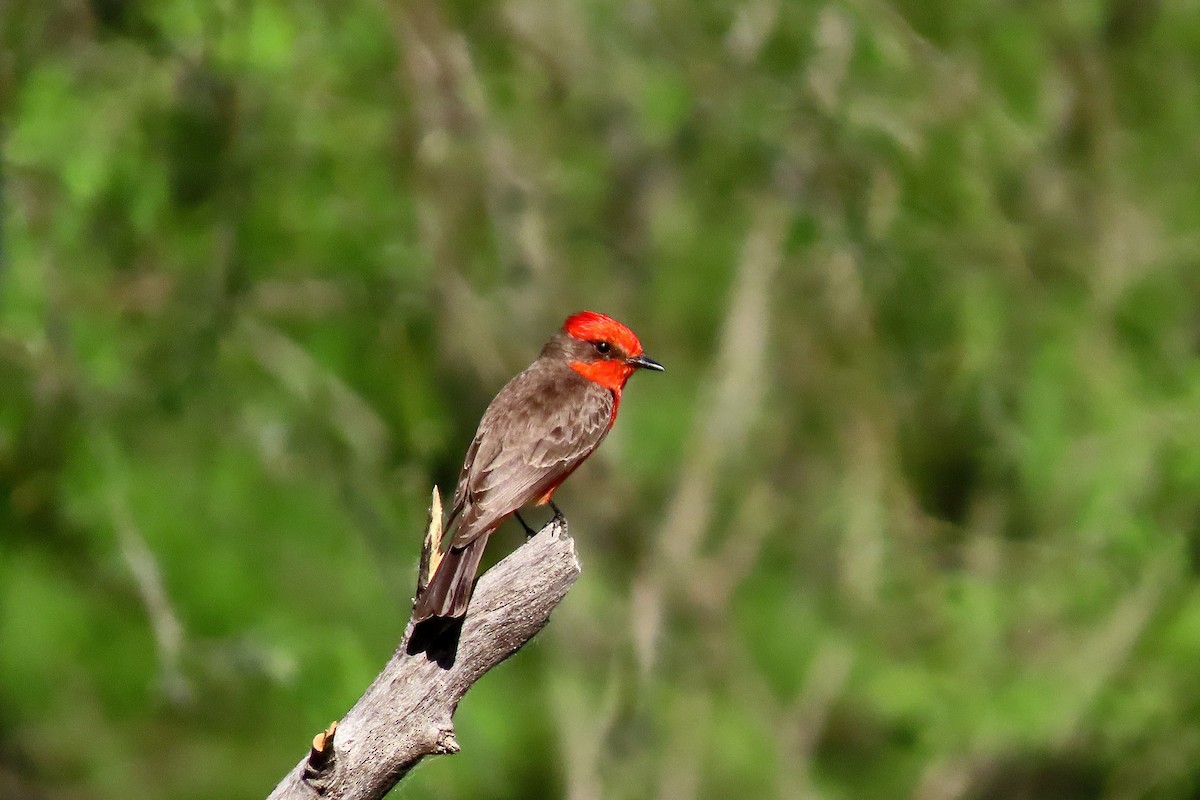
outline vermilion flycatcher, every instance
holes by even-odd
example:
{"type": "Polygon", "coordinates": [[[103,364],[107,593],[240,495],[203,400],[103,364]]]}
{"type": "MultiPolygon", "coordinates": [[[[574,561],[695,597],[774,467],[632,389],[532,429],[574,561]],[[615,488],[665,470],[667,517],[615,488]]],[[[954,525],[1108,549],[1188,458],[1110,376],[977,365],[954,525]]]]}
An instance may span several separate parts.
{"type": "Polygon", "coordinates": [[[593,452],[613,426],[625,383],[636,369],[664,370],[663,365],[644,355],[638,337],[624,324],[599,313],[587,311],[568,317],[561,331],[547,342],[538,358],[500,390],[485,412],[466,455],[445,529],[449,545],[413,612],[417,622],[433,617],[454,618],[464,616],[471,596],[474,579],[488,536],[524,505],[550,503],[558,517],[561,513],[551,500],[554,491],[593,452]]]}

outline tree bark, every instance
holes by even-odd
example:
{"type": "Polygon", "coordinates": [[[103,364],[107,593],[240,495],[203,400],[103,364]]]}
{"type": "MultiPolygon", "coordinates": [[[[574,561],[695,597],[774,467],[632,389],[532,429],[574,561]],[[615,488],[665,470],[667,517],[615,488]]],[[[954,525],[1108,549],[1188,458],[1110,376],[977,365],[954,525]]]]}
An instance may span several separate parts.
{"type": "MultiPolygon", "coordinates": [[[[410,619],[397,650],[369,688],[342,719],[314,738],[311,752],[278,784],[268,800],[331,798],[361,800],[381,798],[425,756],[459,752],[452,720],[459,701],[476,681],[531,639],[548,621],[551,612],[578,577],[581,568],[564,520],[556,519],[479,579],[466,616],[458,625],[435,619],[415,626],[410,619]]],[[[430,558],[436,563],[441,516],[435,496],[436,519],[425,542],[418,594],[428,581],[430,558]]]]}

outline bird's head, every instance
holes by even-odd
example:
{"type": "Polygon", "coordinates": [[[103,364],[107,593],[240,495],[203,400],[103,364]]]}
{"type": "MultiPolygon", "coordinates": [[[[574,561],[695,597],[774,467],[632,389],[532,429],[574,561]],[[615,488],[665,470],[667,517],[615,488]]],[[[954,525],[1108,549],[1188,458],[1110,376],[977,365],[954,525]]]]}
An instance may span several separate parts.
{"type": "Polygon", "coordinates": [[[570,367],[591,380],[619,393],[633,372],[639,369],[663,371],[663,365],[644,354],[640,341],[631,329],[611,317],[592,311],[583,311],[568,317],[562,329],[562,343],[570,367]]]}

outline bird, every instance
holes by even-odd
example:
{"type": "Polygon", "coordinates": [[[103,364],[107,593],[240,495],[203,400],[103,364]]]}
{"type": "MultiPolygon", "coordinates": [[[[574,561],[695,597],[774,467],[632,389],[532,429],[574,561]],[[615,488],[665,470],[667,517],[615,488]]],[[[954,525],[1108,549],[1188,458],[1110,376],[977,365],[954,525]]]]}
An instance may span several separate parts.
{"type": "Polygon", "coordinates": [[[559,520],[564,516],[552,499],[554,492],[594,451],[613,427],[626,383],[637,370],[664,371],[663,365],[646,355],[636,334],[623,323],[598,312],[582,311],[568,317],[559,331],[547,341],[536,360],[501,389],[486,409],[468,449],[442,535],[448,545],[426,587],[415,600],[413,619],[416,624],[432,618],[455,619],[464,617],[472,595],[474,579],[489,536],[508,518],[515,515],[531,536],[532,532],[517,512],[526,505],[550,505],[559,520]]]}

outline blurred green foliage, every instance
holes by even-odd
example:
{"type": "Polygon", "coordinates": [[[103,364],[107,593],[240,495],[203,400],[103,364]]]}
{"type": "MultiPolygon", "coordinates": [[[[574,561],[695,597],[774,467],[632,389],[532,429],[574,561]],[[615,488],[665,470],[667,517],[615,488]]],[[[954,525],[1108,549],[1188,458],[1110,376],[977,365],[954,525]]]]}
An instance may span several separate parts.
{"type": "MultiPolygon", "coordinates": [[[[0,315],[0,797],[262,797],[305,751],[310,737],[349,706],[385,661],[403,629],[430,485],[450,486],[485,402],[572,310],[595,307],[627,320],[669,372],[633,380],[614,436],[562,493],[586,570],[544,635],[474,688],[457,715],[463,756],[426,763],[402,785],[400,796],[519,798],[1189,798],[1200,792],[1200,680],[1200,358],[1200,19],[1187,5],[1140,0],[933,4],[908,0],[393,4],[304,0],[12,0],[0,7],[3,223],[0,315]]],[[[494,544],[494,558],[520,541],[513,531],[494,544]]]]}

